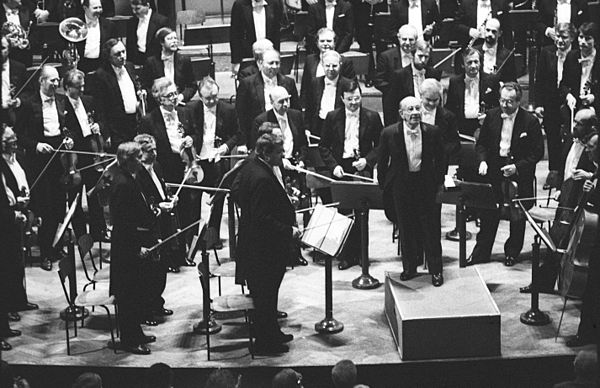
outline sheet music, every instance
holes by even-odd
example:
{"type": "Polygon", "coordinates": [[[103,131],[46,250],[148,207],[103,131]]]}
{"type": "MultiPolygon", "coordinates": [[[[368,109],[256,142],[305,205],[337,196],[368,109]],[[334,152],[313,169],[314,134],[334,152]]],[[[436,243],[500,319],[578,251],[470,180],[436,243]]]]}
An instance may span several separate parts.
{"type": "Polygon", "coordinates": [[[336,209],[327,207],[320,205],[315,208],[309,224],[305,229],[301,240],[306,244],[322,252],[331,256],[337,256],[341,250],[352,226],[353,220],[350,218],[338,213],[336,209]]]}

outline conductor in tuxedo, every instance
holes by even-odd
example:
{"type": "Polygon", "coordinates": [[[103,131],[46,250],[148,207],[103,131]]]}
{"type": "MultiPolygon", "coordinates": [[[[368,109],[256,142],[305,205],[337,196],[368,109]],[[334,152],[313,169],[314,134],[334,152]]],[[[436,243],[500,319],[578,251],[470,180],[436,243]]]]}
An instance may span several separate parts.
{"type": "Polygon", "coordinates": [[[255,149],[257,157],[247,161],[237,177],[239,184],[237,189],[241,214],[240,220],[239,249],[245,253],[248,261],[246,273],[248,285],[252,293],[255,306],[254,334],[256,338],[254,354],[265,355],[281,354],[290,351],[286,343],[293,340],[293,335],[282,333],[277,320],[278,293],[290,255],[293,251],[294,238],[301,236],[296,224],[294,209],[285,191],[283,183],[274,173],[274,167],[281,167],[284,148],[282,139],[271,134],[265,134],[257,140],[255,149]]]}
{"type": "Polygon", "coordinates": [[[85,73],[91,72],[97,70],[101,64],[101,48],[106,41],[111,38],[117,38],[117,34],[115,26],[113,22],[103,17],[103,8],[101,0],[83,0],[84,21],[88,29],[88,34],[85,40],[76,44],[77,49],[80,59],[78,64],[78,68],[85,73]]]}
{"type": "Polygon", "coordinates": [[[381,134],[378,164],[378,179],[380,187],[384,190],[392,189],[395,211],[398,218],[399,237],[402,253],[403,271],[400,276],[401,280],[405,281],[415,277],[421,240],[434,286],[439,287],[443,282],[440,236],[441,232],[435,220],[437,208],[435,199],[438,188],[442,183],[444,175],[444,151],[441,134],[438,127],[423,123],[421,119],[421,102],[417,97],[407,96],[400,103],[400,122],[385,128],[381,134]]]}
{"type": "Polygon", "coordinates": [[[1,37],[2,51],[2,74],[1,103],[2,103],[0,120],[9,125],[14,125],[16,118],[16,111],[21,105],[21,98],[17,97],[13,97],[13,93],[21,89],[25,82],[26,78],[26,67],[21,63],[9,58],[9,43],[7,37],[1,37]]]}
{"type": "MultiPolygon", "coordinates": [[[[502,206],[505,201],[501,185],[507,181],[516,183],[518,197],[525,198],[534,197],[534,183],[536,164],[543,157],[544,147],[540,124],[537,118],[520,107],[522,92],[518,83],[504,83],[500,90],[500,107],[489,110],[485,118],[476,145],[477,158],[479,162],[478,172],[493,188],[496,201],[502,206]]],[[[466,262],[470,265],[489,261],[500,218],[500,209],[482,210],[480,212],[480,228],[474,250],[466,262]]],[[[514,266],[523,246],[525,227],[525,217],[510,217],[510,235],[504,246],[505,266],[514,266]]],[[[533,201],[523,201],[524,208],[529,209],[533,206],[533,201]]]]}
{"type": "Polygon", "coordinates": [[[582,23],[590,21],[588,0],[537,0],[536,5],[537,10],[536,29],[540,37],[543,37],[542,45],[549,45],[553,44],[557,37],[558,33],[556,28],[558,24],[567,23],[577,29],[582,23]]]}
{"type": "Polygon", "coordinates": [[[351,4],[343,0],[338,1],[334,0],[320,0],[315,4],[308,6],[308,24],[307,47],[311,53],[319,52],[316,44],[318,31],[322,28],[325,27],[334,31],[336,36],[335,51],[342,53],[348,51],[353,41],[354,23],[354,17],[351,4]]]}
{"type": "MultiPolygon", "coordinates": [[[[377,153],[382,124],[378,113],[363,107],[361,103],[362,97],[358,82],[354,80],[343,85],[341,90],[344,106],[336,109],[328,113],[325,119],[319,145],[320,154],[326,166],[336,179],[346,179],[344,173],[359,174],[372,178],[373,169],[377,159],[377,153]]],[[[360,246],[361,242],[360,235],[361,221],[357,220],[352,229],[348,240],[339,257],[340,261],[338,268],[344,270],[359,263],[360,246]]],[[[352,209],[339,209],[343,213],[349,213],[352,209]]]]}
{"type": "Polygon", "coordinates": [[[137,65],[143,65],[146,59],[151,56],[158,54],[161,50],[156,37],[156,33],[160,28],[169,26],[168,18],[165,16],[153,11],[150,6],[149,0],[130,0],[131,7],[134,17],[128,20],[126,31],[127,55],[130,61],[137,65]]]}

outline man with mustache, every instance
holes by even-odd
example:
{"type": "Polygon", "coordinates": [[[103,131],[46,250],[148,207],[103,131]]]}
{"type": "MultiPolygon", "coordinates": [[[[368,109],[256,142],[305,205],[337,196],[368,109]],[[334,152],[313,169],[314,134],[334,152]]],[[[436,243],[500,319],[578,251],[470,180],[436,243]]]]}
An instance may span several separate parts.
{"type": "Polygon", "coordinates": [[[101,50],[102,46],[108,39],[118,37],[113,22],[102,16],[103,12],[103,8],[101,0],[83,0],[84,21],[88,29],[88,34],[85,40],[76,44],[77,50],[80,57],[78,68],[85,73],[94,71],[100,67],[101,63],[101,50]]]}

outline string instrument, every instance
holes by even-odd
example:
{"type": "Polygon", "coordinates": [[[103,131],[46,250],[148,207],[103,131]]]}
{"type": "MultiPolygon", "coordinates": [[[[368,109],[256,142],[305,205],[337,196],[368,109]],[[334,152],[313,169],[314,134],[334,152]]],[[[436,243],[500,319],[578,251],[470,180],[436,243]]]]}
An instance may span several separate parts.
{"type": "MultiPolygon", "coordinates": [[[[523,219],[523,214],[519,206],[517,201],[513,201],[518,197],[518,184],[509,177],[503,177],[503,178],[500,184],[503,201],[500,208],[500,218],[511,221],[518,221],[523,219]]],[[[506,165],[514,164],[514,159],[509,152],[507,164],[506,165]]]]}
{"type": "Polygon", "coordinates": [[[17,204],[17,210],[25,216],[25,220],[19,219],[17,226],[19,238],[20,255],[23,263],[25,263],[30,239],[32,232],[33,225],[35,217],[32,211],[28,207],[30,195],[29,191],[26,187],[22,187],[19,196],[26,198],[26,200],[17,204]]]}
{"type": "MultiPolygon", "coordinates": [[[[94,158],[94,164],[96,164],[95,168],[97,172],[101,173],[105,170],[101,163],[105,158],[101,155],[105,153],[104,146],[104,141],[101,133],[95,133],[93,130],[90,139],[90,145],[91,151],[98,154],[94,158]]],[[[93,110],[88,112],[87,111],[88,123],[90,128],[96,123],[95,118],[95,111],[93,110]]]]}
{"type": "Polygon", "coordinates": [[[136,90],[136,94],[139,100],[140,105],[139,106],[140,109],[139,112],[142,117],[146,115],[147,105],[147,93],[145,89],[143,89],[142,83],[139,76],[136,74],[134,78],[134,85],[136,90]]]}
{"type": "MultiPolygon", "coordinates": [[[[78,158],[76,153],[61,153],[60,157],[60,161],[64,171],[59,179],[59,181],[65,190],[69,190],[80,185],[82,181],[81,174],[77,169],[77,162],[78,158]]],[[[73,147],[72,142],[73,137],[69,130],[65,127],[62,131],[65,146],[67,150],[72,150],[73,147]]]]}
{"type": "MultiPolygon", "coordinates": [[[[286,192],[292,204],[296,210],[300,207],[301,203],[305,201],[307,197],[305,193],[303,193],[302,187],[301,176],[298,174],[286,174],[283,179],[286,192]]],[[[298,167],[299,157],[299,153],[295,152],[293,156],[289,160],[294,167],[298,167]]]]}
{"type": "Polygon", "coordinates": [[[577,181],[571,178],[564,181],[561,186],[561,190],[558,207],[557,208],[555,217],[551,227],[549,233],[558,248],[564,248],[568,245],[573,222],[575,221],[575,208],[582,198],[582,188],[584,181],[582,180],[577,181]]]}
{"type": "MultiPolygon", "coordinates": [[[[368,171],[366,167],[361,171],[358,171],[358,170],[352,175],[356,175],[362,177],[368,178],[372,178],[372,176],[370,172],[368,171]]],[[[361,157],[360,153],[358,149],[354,149],[353,152],[355,161],[358,161],[361,157]]]]}
{"type": "MultiPolygon", "coordinates": [[[[588,211],[586,207],[591,191],[583,193],[575,211],[574,220],[570,234],[567,248],[562,257],[561,262],[561,269],[559,279],[559,288],[560,292],[563,297],[569,297],[582,298],[584,291],[587,281],[587,270],[589,266],[589,260],[597,238],[597,231],[599,219],[598,214],[588,211]]],[[[598,181],[595,173],[593,178],[594,182],[598,181]]]]}
{"type": "MultiPolygon", "coordinates": [[[[191,184],[198,184],[202,182],[204,178],[204,172],[198,161],[199,158],[193,145],[190,147],[182,147],[180,151],[180,155],[182,160],[186,166],[184,171],[184,178],[182,183],[191,184]]],[[[185,135],[183,124],[180,121],[178,125],[178,130],[183,139],[185,135]]]]}

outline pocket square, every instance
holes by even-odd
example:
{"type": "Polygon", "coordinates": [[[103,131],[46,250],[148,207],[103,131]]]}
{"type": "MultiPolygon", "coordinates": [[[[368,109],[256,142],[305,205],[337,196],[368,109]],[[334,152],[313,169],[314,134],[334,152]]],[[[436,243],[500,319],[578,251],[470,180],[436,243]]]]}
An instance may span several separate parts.
{"type": "Polygon", "coordinates": [[[519,137],[520,139],[523,138],[527,137],[529,135],[525,132],[524,132],[520,134],[519,137]]]}
{"type": "Polygon", "coordinates": [[[339,14],[338,17],[339,18],[345,17],[347,15],[343,14],[339,14]]]}
{"type": "Polygon", "coordinates": [[[488,94],[492,92],[491,88],[488,87],[485,92],[485,94],[488,94]]]}
{"type": "Polygon", "coordinates": [[[578,15],[584,14],[583,13],[583,11],[581,10],[579,10],[577,14],[578,15]]]}

